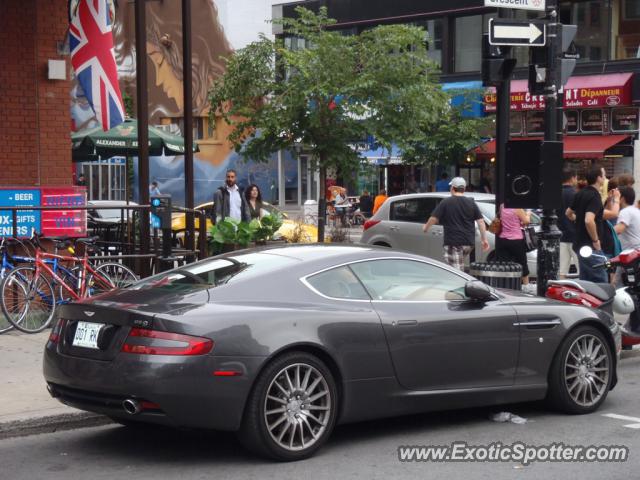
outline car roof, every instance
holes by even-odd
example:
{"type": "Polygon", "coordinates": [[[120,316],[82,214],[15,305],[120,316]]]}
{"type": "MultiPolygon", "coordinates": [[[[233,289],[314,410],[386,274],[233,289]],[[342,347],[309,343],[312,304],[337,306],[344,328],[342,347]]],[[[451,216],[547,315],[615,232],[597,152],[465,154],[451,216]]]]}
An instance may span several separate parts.
{"type": "MultiPolygon", "coordinates": [[[[298,260],[300,267],[299,274],[305,275],[331,267],[361,260],[378,258],[400,258],[415,259],[439,265],[445,268],[450,268],[438,261],[418,255],[407,252],[395,250],[386,247],[364,244],[295,244],[272,246],[236,251],[221,255],[216,258],[231,257],[251,252],[261,252],[274,255],[279,255],[298,260]]],[[[284,268],[291,268],[291,264],[284,268]]]]}
{"type": "MultiPolygon", "coordinates": [[[[418,198],[432,197],[439,198],[445,198],[451,196],[450,192],[425,192],[423,193],[417,193],[398,195],[393,196],[388,198],[391,202],[399,200],[418,198]]],[[[476,192],[465,192],[464,195],[479,201],[491,202],[495,201],[495,195],[493,194],[476,192]]]]}

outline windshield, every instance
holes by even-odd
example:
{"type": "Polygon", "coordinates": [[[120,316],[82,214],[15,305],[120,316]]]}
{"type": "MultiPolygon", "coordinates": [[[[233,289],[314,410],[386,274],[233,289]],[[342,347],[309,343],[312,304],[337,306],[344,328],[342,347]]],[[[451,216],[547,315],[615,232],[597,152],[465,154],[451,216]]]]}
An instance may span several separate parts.
{"type": "Polygon", "coordinates": [[[214,258],[159,274],[141,281],[128,288],[135,290],[143,290],[157,288],[169,291],[205,288],[209,289],[239,281],[283,267],[299,261],[294,258],[265,252],[236,255],[223,258],[214,258]]]}
{"type": "MultiPolygon", "coordinates": [[[[482,214],[487,220],[489,223],[492,222],[495,216],[495,205],[494,201],[481,200],[476,202],[482,214]]],[[[540,225],[540,219],[538,215],[534,212],[530,212],[531,216],[531,225],[540,225]]]]}

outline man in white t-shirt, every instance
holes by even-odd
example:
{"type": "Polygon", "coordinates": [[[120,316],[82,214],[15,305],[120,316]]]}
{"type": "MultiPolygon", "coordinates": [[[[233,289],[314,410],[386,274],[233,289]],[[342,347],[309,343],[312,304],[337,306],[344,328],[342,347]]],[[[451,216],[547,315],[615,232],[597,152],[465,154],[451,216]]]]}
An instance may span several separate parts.
{"type": "Polygon", "coordinates": [[[619,214],[617,223],[615,226],[615,230],[619,237],[622,249],[640,248],[640,209],[634,206],[635,198],[635,193],[632,187],[620,187],[620,203],[621,210],[619,214]]]}

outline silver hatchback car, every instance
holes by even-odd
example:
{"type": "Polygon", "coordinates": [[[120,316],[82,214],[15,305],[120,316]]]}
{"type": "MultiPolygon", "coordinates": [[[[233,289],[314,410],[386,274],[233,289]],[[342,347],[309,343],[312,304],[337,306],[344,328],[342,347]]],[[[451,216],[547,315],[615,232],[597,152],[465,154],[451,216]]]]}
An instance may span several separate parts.
{"type": "MultiPolygon", "coordinates": [[[[376,213],[365,224],[361,242],[366,244],[386,246],[418,254],[438,260],[443,261],[443,227],[439,225],[433,226],[426,235],[423,231],[423,226],[438,204],[445,198],[451,195],[447,192],[430,192],[395,196],[388,198],[376,213]]],[[[465,195],[475,199],[488,227],[495,216],[495,196],[491,194],[467,192],[465,195]]],[[[475,261],[490,261],[495,259],[495,236],[487,231],[487,236],[490,247],[488,252],[482,252],[479,232],[476,225],[476,238],[475,261]]],[[[530,276],[536,277],[537,265],[537,250],[527,253],[530,276]]],[[[532,225],[539,225],[539,217],[532,213],[532,225]]]]}

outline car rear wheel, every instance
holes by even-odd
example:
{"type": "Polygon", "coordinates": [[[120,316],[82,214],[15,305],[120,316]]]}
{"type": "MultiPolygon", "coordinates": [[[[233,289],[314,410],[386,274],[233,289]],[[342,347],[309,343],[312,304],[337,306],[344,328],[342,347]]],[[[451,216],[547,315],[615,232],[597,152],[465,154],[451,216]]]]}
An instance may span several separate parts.
{"type": "Polygon", "coordinates": [[[614,363],[614,357],[610,346],[602,333],[594,327],[586,326],[578,328],[571,332],[561,345],[555,357],[550,371],[548,401],[556,408],[567,413],[576,414],[583,414],[595,411],[604,401],[610,388],[614,363]]]}
{"type": "Polygon", "coordinates": [[[337,391],[333,375],[323,362],[313,355],[302,352],[291,352],[273,360],[260,375],[249,398],[239,435],[240,441],[249,449],[258,454],[281,461],[293,461],[307,458],[315,453],[328,438],[335,424],[338,404],[337,391]]]}

